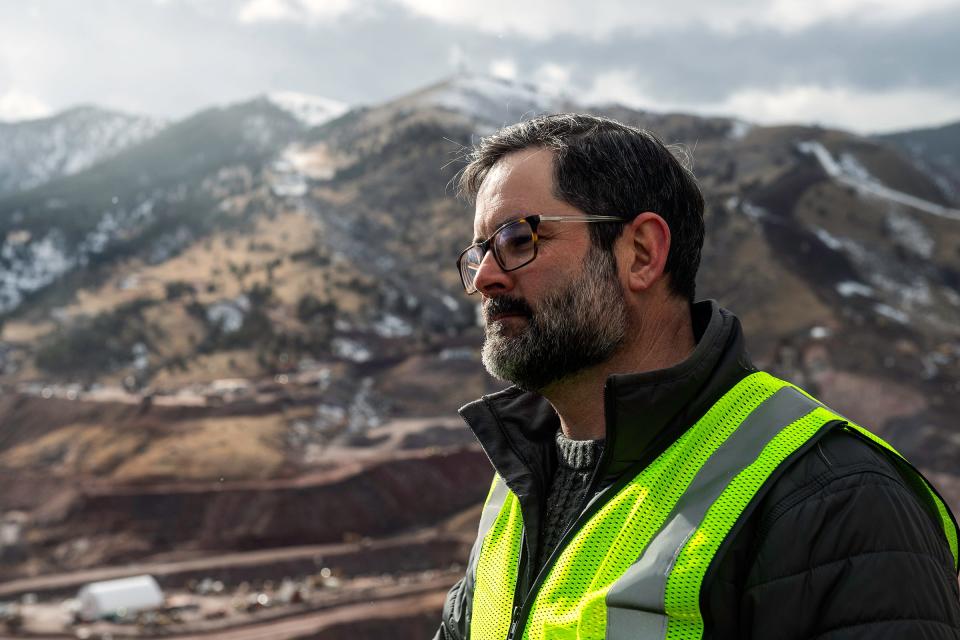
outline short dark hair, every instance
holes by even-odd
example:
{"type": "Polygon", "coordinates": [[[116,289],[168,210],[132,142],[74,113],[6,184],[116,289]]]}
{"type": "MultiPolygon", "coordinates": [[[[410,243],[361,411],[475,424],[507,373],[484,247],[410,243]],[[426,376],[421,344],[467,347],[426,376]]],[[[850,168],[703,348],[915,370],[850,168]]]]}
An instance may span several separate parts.
{"type": "MultiPolygon", "coordinates": [[[[630,220],[643,211],[653,211],[662,216],[670,228],[672,240],[665,267],[672,292],[693,301],[704,236],[704,199],[692,172],[651,132],[607,118],[584,114],[555,114],[541,116],[506,127],[482,139],[467,157],[468,163],[459,175],[458,184],[460,194],[471,200],[475,198],[490,169],[503,157],[513,152],[532,147],[546,148],[554,153],[554,196],[588,214],[621,216],[630,220]]],[[[598,248],[610,251],[623,230],[623,223],[589,225],[592,240],[598,248]]]]}

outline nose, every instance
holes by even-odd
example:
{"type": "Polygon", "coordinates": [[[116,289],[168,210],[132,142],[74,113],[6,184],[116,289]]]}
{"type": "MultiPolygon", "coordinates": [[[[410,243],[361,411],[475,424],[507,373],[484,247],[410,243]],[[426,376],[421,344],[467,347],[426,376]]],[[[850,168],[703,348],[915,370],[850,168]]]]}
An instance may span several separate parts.
{"type": "Polygon", "coordinates": [[[475,276],[474,283],[478,291],[483,295],[489,297],[509,291],[513,288],[513,282],[512,273],[505,272],[501,269],[494,256],[492,251],[488,251],[481,262],[475,276]]]}

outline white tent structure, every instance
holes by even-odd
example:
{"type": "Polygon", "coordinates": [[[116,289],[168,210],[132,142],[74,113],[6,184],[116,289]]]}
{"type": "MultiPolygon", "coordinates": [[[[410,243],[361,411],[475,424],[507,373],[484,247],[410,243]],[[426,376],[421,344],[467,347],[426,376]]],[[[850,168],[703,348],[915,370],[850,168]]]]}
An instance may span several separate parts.
{"type": "Polygon", "coordinates": [[[91,583],[81,588],[77,596],[80,616],[86,620],[94,620],[120,612],[131,612],[162,607],[164,603],[164,596],[156,580],[150,574],[132,577],[91,583]]]}

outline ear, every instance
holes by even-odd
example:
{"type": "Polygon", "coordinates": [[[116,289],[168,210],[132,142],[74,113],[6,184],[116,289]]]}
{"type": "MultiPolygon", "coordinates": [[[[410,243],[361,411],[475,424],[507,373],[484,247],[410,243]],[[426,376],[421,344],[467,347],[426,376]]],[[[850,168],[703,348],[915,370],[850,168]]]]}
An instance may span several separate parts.
{"type": "Polygon", "coordinates": [[[621,239],[628,269],[626,276],[629,289],[635,292],[646,291],[663,278],[666,263],[671,241],[670,227],[661,216],[653,212],[643,212],[626,225],[621,239]]]}

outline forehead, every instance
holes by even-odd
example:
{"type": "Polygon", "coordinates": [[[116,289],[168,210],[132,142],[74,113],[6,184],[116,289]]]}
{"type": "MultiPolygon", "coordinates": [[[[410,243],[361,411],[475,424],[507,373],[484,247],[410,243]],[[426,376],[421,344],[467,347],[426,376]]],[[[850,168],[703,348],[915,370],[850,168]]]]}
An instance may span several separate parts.
{"type": "Polygon", "coordinates": [[[553,196],[553,152],[543,148],[530,148],[508,154],[493,165],[484,179],[477,195],[474,222],[474,234],[477,239],[486,237],[501,224],[525,214],[547,214],[560,213],[573,208],[553,196]]]}

